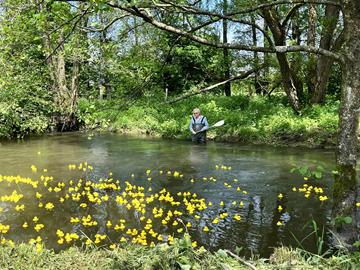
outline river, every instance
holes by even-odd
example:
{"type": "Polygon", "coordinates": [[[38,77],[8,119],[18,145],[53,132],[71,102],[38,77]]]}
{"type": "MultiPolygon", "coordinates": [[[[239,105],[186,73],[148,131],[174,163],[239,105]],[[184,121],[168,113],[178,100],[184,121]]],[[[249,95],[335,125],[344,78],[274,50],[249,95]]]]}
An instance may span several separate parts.
{"type": "MultiPolygon", "coordinates": [[[[3,211],[0,222],[11,226],[9,232],[3,236],[18,242],[27,242],[31,237],[42,236],[43,242],[47,247],[59,250],[67,246],[56,243],[59,237],[55,233],[58,228],[66,232],[75,232],[84,237],[92,237],[95,233],[106,234],[110,242],[118,242],[122,236],[131,238],[124,232],[113,229],[117,219],[126,219],[127,228],[142,229],[147,219],[151,218],[153,227],[161,234],[179,237],[187,230],[197,245],[214,251],[220,248],[234,250],[239,246],[243,255],[258,254],[262,256],[269,256],[273,247],[281,245],[299,246],[298,240],[305,249],[316,252],[318,247],[315,234],[302,241],[314,230],[314,220],[321,234],[321,229],[329,223],[332,178],[331,172],[334,168],[334,150],[301,149],[288,147],[250,146],[226,143],[209,142],[205,145],[194,145],[186,141],[180,141],[133,137],[110,133],[91,135],[83,133],[68,133],[29,138],[21,141],[2,142],[0,146],[0,174],[28,177],[39,180],[42,175],[54,177],[53,186],[60,181],[69,187],[69,180],[76,182],[80,178],[98,183],[100,178],[118,180],[122,190],[109,193],[110,199],[100,204],[91,204],[83,199],[77,203],[58,203],[61,192],[48,191],[42,186],[42,199],[34,199],[34,190],[25,186],[9,184],[4,180],[0,185],[0,195],[9,195],[14,189],[25,196],[18,203],[0,202],[3,211]],[[197,210],[191,214],[186,212],[185,205],[175,206],[184,214],[177,219],[172,218],[167,225],[161,224],[161,220],[153,217],[152,209],[157,206],[165,211],[174,210],[173,206],[160,202],[146,206],[145,220],[141,220],[141,215],[133,209],[129,210],[114,201],[123,190],[125,180],[134,185],[144,187],[145,191],[153,194],[165,188],[178,201],[183,201],[183,193],[191,192],[191,196],[204,199],[208,208],[197,210]],[[289,172],[292,168],[305,165],[315,167],[321,165],[326,171],[320,180],[305,179],[299,174],[289,172]],[[70,223],[70,217],[82,217],[91,214],[98,224],[90,228],[84,228],[81,223],[70,223]],[[68,165],[86,162],[94,168],[91,172],[69,170],[68,165]],[[305,185],[323,188],[323,193],[319,194],[312,192],[307,199],[305,193],[297,190],[305,185]],[[31,227],[36,225],[31,219],[36,215],[45,227],[38,232],[31,227]],[[55,207],[50,211],[38,206],[39,201],[43,203],[52,202],[55,207]],[[24,204],[25,210],[15,210],[15,204],[24,204]],[[85,210],[79,207],[80,202],[85,202],[89,205],[85,210]],[[330,199],[323,201],[318,199],[325,195],[330,199]],[[23,229],[24,222],[28,222],[29,228],[23,229]],[[35,166],[37,171],[32,171],[30,166],[35,166]],[[110,220],[113,226],[105,223],[110,220]],[[185,227],[188,222],[192,226],[185,227]],[[204,230],[205,226],[210,230],[204,230]]],[[[82,241],[76,240],[77,245],[81,245],[82,241]]]]}

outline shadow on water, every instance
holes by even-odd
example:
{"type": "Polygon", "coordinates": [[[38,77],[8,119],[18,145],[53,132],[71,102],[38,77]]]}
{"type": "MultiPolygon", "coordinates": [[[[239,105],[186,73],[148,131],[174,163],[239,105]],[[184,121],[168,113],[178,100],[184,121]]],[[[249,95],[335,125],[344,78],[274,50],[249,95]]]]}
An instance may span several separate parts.
{"type": "MultiPolygon", "coordinates": [[[[217,143],[211,142],[205,145],[194,145],[188,142],[170,141],[146,138],[138,138],[109,134],[90,136],[80,133],[71,133],[35,138],[20,142],[9,142],[0,144],[0,175],[14,175],[31,176],[30,166],[34,164],[39,168],[46,168],[57,179],[67,181],[74,178],[74,173],[67,170],[67,165],[86,161],[95,167],[90,179],[106,178],[111,170],[115,179],[119,179],[122,184],[127,180],[135,179],[135,184],[158,191],[165,188],[179,200],[183,199],[175,194],[189,191],[213,204],[206,209],[194,213],[201,218],[195,220],[193,215],[184,214],[181,218],[184,223],[190,222],[194,225],[188,229],[193,239],[210,250],[222,248],[234,250],[238,247],[242,247],[242,253],[246,255],[255,254],[269,256],[273,247],[281,245],[297,245],[292,233],[300,240],[306,237],[312,230],[310,225],[303,227],[309,220],[314,219],[319,227],[328,225],[330,212],[329,201],[322,203],[314,198],[305,199],[303,193],[293,192],[291,188],[303,186],[304,181],[300,176],[290,173],[292,166],[321,164],[330,172],[334,165],[334,153],[330,150],[311,150],[267,147],[263,146],[243,146],[235,144],[217,143]],[[166,175],[166,171],[176,171],[184,175],[181,179],[166,175]],[[145,172],[148,169],[152,170],[150,182],[145,172]],[[229,214],[214,223],[214,219],[225,213],[229,214]],[[221,170],[223,164],[231,166],[231,170],[221,170]],[[233,219],[234,215],[240,215],[241,221],[233,219]],[[205,225],[209,227],[209,232],[202,231],[205,225]],[[283,193],[283,198],[278,198],[279,193],[283,193]],[[160,176],[159,171],[165,172],[160,176]],[[216,169],[217,164],[221,169],[216,169]]],[[[98,227],[87,233],[107,233],[109,237],[120,238],[115,232],[107,229],[105,221],[123,218],[134,227],[140,227],[139,213],[129,211],[115,202],[116,193],[108,193],[112,199],[99,206],[91,206],[85,212],[78,208],[59,208],[56,213],[45,213],[40,218],[47,221],[47,230],[54,230],[68,215],[79,216],[91,213],[98,222],[98,227]]],[[[36,207],[29,207],[20,221],[14,211],[2,203],[5,209],[0,222],[16,224],[19,228],[25,219],[35,215],[41,215],[36,207]]],[[[326,173],[322,180],[312,184],[321,186],[329,198],[332,176],[326,173]]],[[[160,221],[154,221],[154,225],[161,227],[163,232],[178,237],[182,235],[174,227],[161,225],[160,221]]],[[[36,233],[23,232],[11,235],[15,240],[26,241],[30,237],[34,237],[36,233]]],[[[310,238],[303,242],[303,247],[316,252],[315,240],[310,238]]],[[[59,250],[54,234],[49,234],[48,238],[49,246],[59,250]]],[[[69,231],[80,230],[81,226],[68,223],[64,227],[69,231]]],[[[173,209],[169,205],[153,204],[166,211],[173,209]]],[[[0,189],[1,194],[7,194],[9,190],[1,184],[0,189]]]]}

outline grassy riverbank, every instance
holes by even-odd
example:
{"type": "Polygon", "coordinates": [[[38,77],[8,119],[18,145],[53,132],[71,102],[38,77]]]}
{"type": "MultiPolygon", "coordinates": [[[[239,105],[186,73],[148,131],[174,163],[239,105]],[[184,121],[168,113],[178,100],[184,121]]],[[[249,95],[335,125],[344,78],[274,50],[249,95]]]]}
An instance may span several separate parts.
{"type": "Polygon", "coordinates": [[[261,144],[299,145],[319,147],[324,146],[334,146],[336,141],[336,135],[338,124],[338,102],[330,102],[322,106],[315,106],[304,109],[300,115],[295,114],[291,108],[286,105],[286,99],[282,97],[276,97],[268,98],[256,96],[250,98],[242,95],[230,97],[212,96],[194,97],[171,105],[165,104],[161,101],[145,100],[138,102],[125,111],[118,102],[104,101],[90,102],[84,99],[80,101],[79,114],[87,129],[93,129],[97,127],[101,129],[136,134],[147,134],[167,138],[185,139],[190,137],[188,126],[193,107],[199,107],[207,118],[211,125],[221,119],[225,119],[226,125],[208,132],[208,137],[215,140],[261,144]]]}
{"type": "Polygon", "coordinates": [[[63,251],[59,253],[44,249],[39,251],[34,247],[24,243],[14,247],[5,246],[0,248],[0,269],[59,269],[64,270],[71,269],[91,269],[95,270],[114,269],[130,270],[135,269],[144,269],[148,270],[157,269],[180,269],[178,270],[203,269],[209,270],[214,269],[274,269],[359,269],[360,263],[360,257],[355,255],[341,255],[325,258],[315,255],[306,255],[303,251],[284,248],[277,248],[268,260],[255,258],[247,260],[238,257],[234,254],[221,250],[215,253],[211,253],[202,249],[194,249],[185,245],[184,240],[180,240],[171,246],[164,244],[158,245],[152,248],[128,244],[122,248],[118,247],[113,250],[97,249],[91,249],[84,250],[74,247],[63,251]]]}

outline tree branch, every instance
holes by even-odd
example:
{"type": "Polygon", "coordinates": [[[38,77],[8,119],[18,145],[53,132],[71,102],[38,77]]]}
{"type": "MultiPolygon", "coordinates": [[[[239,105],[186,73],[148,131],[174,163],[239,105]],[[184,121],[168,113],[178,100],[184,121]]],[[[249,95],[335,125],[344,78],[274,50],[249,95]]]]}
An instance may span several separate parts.
{"type": "Polygon", "coordinates": [[[128,17],[128,15],[122,15],[124,16],[117,17],[115,18],[106,25],[101,28],[97,28],[83,27],[80,29],[86,32],[103,32],[105,31],[110,27],[116,22],[119,20],[120,20],[124,18],[128,17]]]}
{"type": "Polygon", "coordinates": [[[184,31],[179,29],[156,20],[148,13],[144,10],[140,11],[138,8],[134,7],[131,8],[120,6],[116,4],[107,3],[112,7],[120,9],[129,13],[135,16],[140,17],[147,22],[160,29],[177,34],[181,36],[186,37],[196,42],[206,45],[218,48],[224,48],[240,50],[273,53],[298,52],[306,52],[324,55],[342,63],[344,59],[340,55],[324,49],[315,47],[301,45],[291,46],[282,46],[264,47],[250,46],[244,45],[240,43],[223,43],[211,41],[190,33],[184,31]]]}
{"type": "Polygon", "coordinates": [[[88,12],[89,8],[87,8],[78,18],[73,25],[70,31],[69,32],[61,42],[57,44],[57,45],[50,54],[46,57],[45,61],[49,61],[48,60],[65,42],[75,30],[75,29],[77,25],[81,20],[88,12]]]}
{"type": "Polygon", "coordinates": [[[170,101],[166,102],[167,104],[171,104],[187,98],[192,96],[207,92],[215,89],[220,86],[232,81],[244,79],[251,75],[252,74],[264,68],[266,66],[263,64],[259,66],[244,73],[234,77],[221,82],[217,83],[205,88],[199,90],[194,92],[192,92],[176,98],[170,101]]]}
{"type": "Polygon", "coordinates": [[[66,25],[70,23],[74,20],[80,16],[81,16],[81,13],[79,13],[77,14],[71,18],[67,20],[63,23],[58,26],[49,33],[49,35],[53,35],[52,34],[57,32],[58,30],[62,28],[66,25]]]}
{"type": "Polygon", "coordinates": [[[268,93],[267,92],[266,97],[270,97],[271,93],[278,87],[281,85],[282,81],[280,80],[278,80],[272,87],[268,93]]]}
{"type": "MultiPolygon", "coordinates": [[[[253,7],[232,12],[231,13],[227,13],[226,16],[231,16],[235,15],[246,14],[265,8],[283,4],[309,4],[328,5],[332,5],[337,6],[341,8],[341,4],[333,1],[321,0],[280,0],[276,1],[264,3],[263,3],[253,7]]],[[[208,12],[201,9],[197,8],[193,6],[182,5],[176,4],[171,1],[167,0],[161,0],[161,2],[163,2],[173,6],[176,7],[189,11],[191,10],[199,14],[208,12]]]]}
{"type": "Polygon", "coordinates": [[[336,51],[338,51],[344,43],[345,39],[345,37],[347,29],[347,24],[344,24],[344,27],[339,35],[334,42],[331,48],[331,50],[336,51]]]}
{"type": "Polygon", "coordinates": [[[257,270],[257,268],[255,266],[241,258],[235,254],[228,250],[225,250],[225,252],[242,263],[247,266],[252,270],[257,270]]]}
{"type": "Polygon", "coordinates": [[[294,14],[300,7],[304,5],[305,4],[298,4],[294,6],[293,6],[287,14],[285,18],[281,24],[282,27],[285,27],[288,22],[294,14]]]}
{"type": "Polygon", "coordinates": [[[208,21],[201,25],[190,30],[189,32],[194,32],[206,26],[216,22],[222,19],[225,19],[234,22],[251,26],[255,27],[258,30],[262,33],[269,43],[271,47],[273,44],[272,40],[266,31],[257,24],[255,23],[249,22],[245,20],[238,19],[234,19],[228,16],[218,15],[220,16],[215,15],[214,14],[215,18],[212,18],[208,21]]]}

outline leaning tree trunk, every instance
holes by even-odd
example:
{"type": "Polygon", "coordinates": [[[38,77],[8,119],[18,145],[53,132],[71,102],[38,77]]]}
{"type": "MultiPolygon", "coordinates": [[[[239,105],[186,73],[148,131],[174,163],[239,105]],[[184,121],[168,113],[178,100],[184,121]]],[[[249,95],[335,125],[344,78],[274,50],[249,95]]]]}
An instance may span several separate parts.
{"type": "Polygon", "coordinates": [[[345,35],[345,46],[344,50],[345,56],[345,62],[343,68],[341,106],[339,114],[339,129],[337,159],[337,169],[338,173],[335,178],[334,189],[334,205],[332,214],[337,226],[334,239],[336,244],[344,245],[351,248],[351,246],[357,238],[356,206],[357,188],[356,166],[357,162],[357,149],[358,143],[357,136],[360,99],[360,4],[358,0],[347,0],[344,5],[344,14],[347,25],[347,31],[345,35]],[[351,222],[342,222],[344,217],[352,217],[351,222]]]}
{"type": "MultiPolygon", "coordinates": [[[[280,68],[282,83],[290,104],[294,111],[298,112],[300,109],[300,103],[299,99],[298,94],[302,92],[302,84],[296,74],[291,70],[290,65],[287,58],[286,53],[276,53],[276,54],[280,68]]],[[[262,10],[266,23],[269,27],[273,36],[275,45],[278,46],[285,46],[286,44],[285,39],[286,37],[284,28],[279,21],[279,20],[275,13],[269,8],[265,8],[262,10]]]]}
{"type": "MultiPolygon", "coordinates": [[[[333,59],[330,58],[323,55],[319,55],[317,60],[316,67],[316,76],[313,93],[311,97],[311,103],[322,103],[325,101],[326,89],[327,83],[330,77],[331,67],[333,63],[333,59]]],[[[334,42],[334,38],[333,38],[339,16],[339,9],[337,6],[329,5],[326,8],[325,13],[326,23],[323,27],[321,35],[320,43],[319,47],[327,50],[336,49],[338,48],[331,48],[334,42]]]]}

